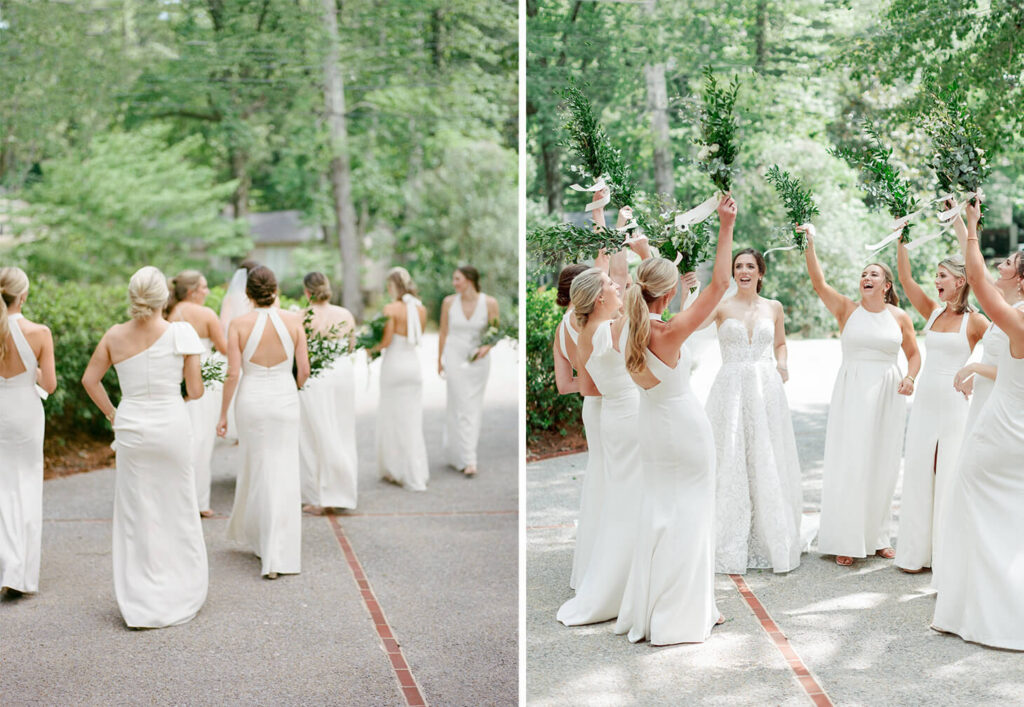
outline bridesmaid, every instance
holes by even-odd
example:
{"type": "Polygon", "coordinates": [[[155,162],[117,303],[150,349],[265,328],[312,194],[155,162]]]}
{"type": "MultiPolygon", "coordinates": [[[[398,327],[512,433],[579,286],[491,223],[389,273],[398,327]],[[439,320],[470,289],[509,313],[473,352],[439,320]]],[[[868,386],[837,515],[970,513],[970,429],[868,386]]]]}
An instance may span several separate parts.
{"type": "Polygon", "coordinates": [[[477,474],[477,446],[480,430],[484,392],[488,377],[490,364],[486,357],[492,346],[480,346],[480,336],[492,320],[499,320],[499,308],[495,298],[480,292],[478,271],[473,266],[464,265],[455,270],[452,281],[456,294],[445,297],[442,304],[439,333],[438,360],[438,374],[447,377],[447,406],[444,433],[445,452],[449,465],[470,477],[477,474]]]}
{"type": "Polygon", "coordinates": [[[384,307],[383,312],[388,318],[380,346],[384,350],[380,378],[380,399],[377,415],[377,454],[379,474],[386,480],[402,485],[409,490],[424,491],[429,477],[429,464],[422,424],[422,375],[418,347],[427,318],[426,309],[416,296],[417,289],[407,270],[401,267],[394,267],[389,271],[386,281],[389,294],[394,300],[384,307]]]}
{"type": "Polygon", "coordinates": [[[800,528],[802,509],[801,473],[795,437],[783,384],[788,380],[787,351],[782,303],[760,296],[767,265],[762,254],[751,247],[737,251],[732,260],[732,275],[738,291],[718,304],[705,324],[715,321],[723,361],[707,398],[706,412],[713,425],[717,460],[715,532],[716,542],[715,568],[718,573],[745,574],[748,568],[770,568],[777,573],[789,572],[800,564],[800,528]]]}
{"type": "Polygon", "coordinates": [[[827,425],[824,458],[821,520],[818,543],[821,554],[834,555],[839,566],[851,566],[855,559],[875,554],[888,559],[896,557],[889,538],[892,499],[899,471],[907,404],[897,397],[911,395],[921,361],[910,316],[898,307],[891,271],[883,264],[871,263],[862,270],[858,303],[828,285],[814,249],[815,228],[810,223],[796,228],[807,235],[805,259],[813,288],[840,326],[843,361],[834,385],[827,425]],[[908,360],[908,374],[901,378],[896,360],[901,347],[908,360]]]}
{"type": "Polygon", "coordinates": [[[711,282],[689,307],[663,323],[660,317],[677,292],[681,278],[672,262],[662,258],[647,260],[637,269],[636,282],[627,290],[626,305],[630,332],[625,348],[625,365],[639,392],[639,428],[643,497],[642,511],[634,518],[640,524],[628,580],[614,630],[616,634],[627,634],[631,643],[647,639],[655,646],[707,640],[714,625],[723,621],[714,598],[714,572],[715,444],[710,422],[688,383],[693,360],[684,343],[717,306],[729,285],[729,266],[737,204],[730,195],[724,195],[718,206],[720,230],[711,282]]]}
{"type": "MultiPolygon", "coordinates": [[[[336,358],[330,369],[306,383],[299,395],[301,413],[300,442],[299,447],[304,511],[320,515],[332,508],[356,509],[358,468],[356,448],[354,371],[350,354],[336,358]]],[[[310,272],[303,280],[305,294],[310,304],[312,330],[327,335],[334,326],[338,338],[346,341],[350,353],[355,348],[355,320],[350,311],[330,303],[332,292],[328,278],[321,272],[310,272]]]]}
{"type": "Polygon", "coordinates": [[[248,272],[246,291],[255,311],[236,317],[228,327],[228,373],[225,383],[217,434],[223,437],[227,432],[227,413],[237,388],[236,414],[242,463],[236,484],[234,504],[227,528],[229,538],[246,544],[261,560],[261,575],[274,580],[281,574],[298,574],[301,567],[301,503],[299,457],[299,409],[298,390],[307,380],[309,372],[306,338],[301,315],[276,309],[277,280],[268,267],[258,266],[248,272]],[[293,358],[298,373],[293,379],[293,358]]]}
{"type": "MultiPolygon", "coordinates": [[[[1021,472],[1024,446],[1024,311],[1011,307],[988,278],[978,241],[979,203],[966,206],[968,232],[966,255],[967,280],[974,289],[979,303],[1008,338],[998,361],[998,372],[993,390],[973,429],[967,434],[945,513],[949,527],[939,568],[941,582],[932,623],[935,629],[956,634],[968,641],[1005,649],[1024,650],[1024,567],[1021,562],[1021,539],[1024,535],[1024,476],[1021,472]]],[[[1018,259],[1017,276],[1024,278],[1024,267],[1018,259]]]]}
{"type": "Polygon", "coordinates": [[[44,411],[36,386],[37,382],[47,395],[53,393],[57,386],[52,335],[46,326],[29,321],[20,313],[29,293],[29,281],[24,271],[16,267],[0,267],[0,459],[4,460],[0,466],[0,590],[11,596],[37,592],[41,550],[43,470],[44,411]]]}
{"type": "MultiPolygon", "coordinates": [[[[570,296],[579,333],[572,365],[579,371],[581,391],[601,394],[599,433],[604,478],[596,506],[596,529],[584,573],[575,575],[576,595],[560,607],[556,619],[568,626],[601,622],[615,617],[621,602],[636,534],[636,517],[640,507],[638,431],[636,425],[637,393],[625,370],[622,353],[625,319],[620,312],[619,286],[601,266],[583,272],[572,281],[570,296]]],[[[646,238],[633,243],[632,247],[644,258],[651,257],[646,238]]],[[[603,226],[603,215],[598,209],[594,221],[603,226]]],[[[602,265],[609,260],[599,256],[602,265]]],[[[625,262],[625,252],[618,258],[625,262]]]]}
{"type": "Polygon", "coordinates": [[[915,308],[927,321],[924,329],[927,354],[907,426],[902,494],[895,565],[905,572],[918,573],[933,566],[933,559],[939,555],[939,537],[932,529],[938,527],[943,502],[958,458],[969,404],[954,388],[954,375],[965,363],[988,325],[987,320],[971,308],[968,301],[970,291],[962,258],[958,255],[944,259],[938,265],[935,278],[938,301],[931,299],[913,278],[909,255],[905,245],[901,240],[898,245],[898,275],[901,286],[915,308]]]}
{"type": "MultiPolygon", "coordinates": [[[[209,291],[206,278],[197,270],[183,270],[169,282],[170,295],[165,310],[165,318],[171,322],[182,321],[189,323],[196,331],[204,348],[200,363],[208,361],[215,350],[222,355],[227,354],[227,342],[217,314],[204,304],[209,291]]],[[[221,403],[222,384],[215,384],[206,390],[201,398],[187,403],[193,434],[193,463],[196,481],[200,516],[209,517],[213,515],[210,505],[211,461],[216,433],[216,425],[221,403]]]]}
{"type": "Polygon", "coordinates": [[[577,375],[573,362],[580,331],[572,325],[575,317],[570,297],[570,286],[577,276],[590,268],[582,264],[573,264],[563,268],[559,274],[557,290],[556,305],[567,309],[556,329],[553,344],[553,357],[556,386],[561,395],[579,393],[583,396],[582,417],[587,445],[587,461],[583,481],[569,586],[574,590],[585,571],[592,551],[599,520],[600,509],[604,502],[604,476],[602,452],[600,445],[600,426],[601,396],[592,382],[585,387],[585,381],[577,375]]]}
{"type": "Polygon", "coordinates": [[[200,359],[204,349],[194,329],[186,322],[167,322],[161,317],[169,294],[165,275],[150,265],[136,272],[129,282],[132,321],[112,326],[101,339],[82,378],[83,388],[114,428],[117,472],[115,486],[112,558],[115,594],[124,620],[131,628],[157,628],[189,622],[197,614],[207,597],[208,581],[207,553],[198,509],[191,442],[191,424],[180,390],[183,376],[190,400],[203,396],[200,359]],[[116,369],[122,399],[115,410],[101,381],[111,366],[116,369]]]}

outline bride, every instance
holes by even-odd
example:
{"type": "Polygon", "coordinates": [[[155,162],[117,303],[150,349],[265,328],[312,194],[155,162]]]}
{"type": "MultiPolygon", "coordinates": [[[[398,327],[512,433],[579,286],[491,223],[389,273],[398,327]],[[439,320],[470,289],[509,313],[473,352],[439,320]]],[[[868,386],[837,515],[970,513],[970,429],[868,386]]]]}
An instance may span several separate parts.
{"type": "Polygon", "coordinates": [[[732,258],[732,274],[738,290],[734,296],[722,300],[704,324],[716,323],[723,361],[707,398],[706,411],[714,431],[717,460],[716,489],[716,573],[745,574],[747,568],[771,568],[775,573],[788,572],[800,563],[801,475],[795,438],[783,384],[788,380],[787,353],[782,303],[760,296],[766,267],[763,255],[752,247],[738,251],[732,258]]]}

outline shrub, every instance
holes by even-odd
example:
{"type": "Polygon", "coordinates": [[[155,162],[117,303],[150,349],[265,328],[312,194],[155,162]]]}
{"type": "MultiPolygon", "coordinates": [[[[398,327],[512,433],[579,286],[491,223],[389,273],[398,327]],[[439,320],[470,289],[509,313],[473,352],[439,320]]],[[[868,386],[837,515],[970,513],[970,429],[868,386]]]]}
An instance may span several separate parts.
{"type": "MultiPolygon", "coordinates": [[[[54,338],[57,389],[44,403],[47,419],[47,435],[61,438],[75,431],[105,437],[111,434],[109,424],[87,395],[80,381],[90,358],[101,337],[110,326],[128,320],[127,282],[115,285],[64,283],[45,278],[33,279],[25,310],[25,317],[49,327],[54,338]]],[[[112,368],[102,380],[115,406],[120,398],[116,375],[112,368]]]]}
{"type": "Polygon", "coordinates": [[[530,443],[539,432],[558,428],[564,436],[570,428],[580,427],[582,408],[582,398],[578,395],[560,395],[557,390],[553,367],[552,344],[556,329],[563,312],[555,302],[556,290],[527,285],[526,335],[527,397],[527,438],[530,443]]]}

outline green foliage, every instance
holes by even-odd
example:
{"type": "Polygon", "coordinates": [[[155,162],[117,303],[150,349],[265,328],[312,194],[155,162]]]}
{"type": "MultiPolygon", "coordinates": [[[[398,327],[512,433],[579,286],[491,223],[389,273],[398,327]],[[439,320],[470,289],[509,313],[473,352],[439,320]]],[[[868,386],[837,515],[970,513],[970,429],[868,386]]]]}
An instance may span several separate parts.
{"type": "Polygon", "coordinates": [[[226,362],[222,359],[211,357],[204,361],[201,366],[201,377],[206,388],[212,388],[214,383],[224,383],[226,376],[226,362]]]}
{"type": "Polygon", "coordinates": [[[988,179],[991,171],[982,146],[987,144],[986,138],[978,126],[966,104],[965,96],[955,85],[944,91],[933,93],[934,102],[931,112],[924,117],[924,126],[930,136],[935,152],[929,164],[938,177],[940,191],[945,192],[956,189],[975,194],[988,179]]]}
{"type": "MultiPolygon", "coordinates": [[[[777,165],[773,165],[766,173],[766,180],[774,186],[782,201],[787,213],[788,222],[795,225],[800,225],[810,222],[819,212],[813,200],[811,191],[803,187],[798,179],[791,177],[789,173],[780,169],[777,165]]],[[[806,246],[804,234],[793,230],[793,242],[802,253],[806,246]]]]}
{"type": "Polygon", "coordinates": [[[374,351],[372,350],[381,343],[389,317],[384,314],[380,314],[366,321],[357,333],[356,338],[355,350],[362,349],[366,350],[369,362],[382,355],[380,350],[374,351]]]}
{"type": "MultiPolygon", "coordinates": [[[[887,209],[889,215],[895,219],[899,219],[917,210],[918,202],[914,194],[913,184],[901,175],[899,168],[893,165],[891,161],[893,149],[885,145],[877,131],[869,124],[865,123],[863,129],[871,141],[863,150],[857,151],[844,148],[836,148],[830,151],[834,155],[844,159],[861,170],[861,175],[866,191],[887,209]]],[[[913,224],[908,222],[903,228],[900,238],[904,242],[910,242],[909,233],[913,224]]]]}
{"type": "MultiPolygon", "coordinates": [[[[47,419],[47,436],[61,439],[77,430],[96,435],[110,435],[109,424],[87,395],[80,382],[92,354],[107,328],[128,319],[127,283],[114,286],[92,284],[63,283],[51,278],[33,278],[29,297],[24,309],[26,317],[50,328],[54,339],[57,389],[44,403],[47,419]]],[[[103,379],[103,383],[115,406],[120,398],[116,375],[112,367],[103,379]]]]}
{"type": "Polygon", "coordinates": [[[328,332],[321,332],[312,328],[312,321],[314,314],[312,308],[307,305],[303,317],[303,326],[306,334],[308,355],[310,367],[310,378],[319,377],[323,372],[331,367],[336,359],[348,352],[347,340],[340,338],[340,326],[335,324],[328,328],[328,332]]]}
{"type": "Polygon", "coordinates": [[[707,174],[718,189],[723,192],[729,192],[733,181],[738,171],[733,165],[738,154],[737,131],[738,127],[734,109],[740,85],[738,77],[734,76],[727,88],[721,88],[710,66],[706,66],[703,73],[704,83],[701,107],[699,111],[700,135],[694,142],[702,147],[697,159],[698,170],[707,174]]]}
{"type": "Polygon", "coordinates": [[[194,138],[168,145],[164,131],[148,128],[131,133],[115,132],[98,136],[87,147],[45,163],[42,179],[23,194],[30,205],[23,215],[29,219],[27,243],[16,247],[15,256],[25,259],[29,270],[65,279],[99,282],[128,277],[143,264],[159,262],[169,272],[200,264],[211,256],[235,256],[245,254],[252,244],[235,223],[220,217],[221,206],[235,185],[217,183],[210,169],[193,165],[187,157],[199,142],[194,138]]]}
{"type": "Polygon", "coordinates": [[[552,343],[563,312],[555,302],[557,292],[553,289],[527,287],[526,332],[526,369],[527,389],[526,393],[527,437],[528,444],[541,431],[557,429],[564,435],[571,429],[578,429],[581,423],[582,397],[578,395],[559,395],[555,382],[553,364],[552,343]]]}
{"type": "MultiPolygon", "coordinates": [[[[502,340],[507,339],[513,342],[518,342],[518,316],[502,322],[500,317],[489,321],[488,326],[481,335],[480,342],[480,346],[494,346],[502,340]]],[[[470,362],[475,361],[477,357],[475,352],[468,357],[470,362]]]]}
{"type": "Polygon", "coordinates": [[[554,266],[564,262],[581,262],[595,257],[600,249],[605,249],[611,253],[621,249],[625,234],[616,230],[601,227],[593,228],[570,223],[562,223],[556,225],[536,228],[528,232],[526,238],[530,248],[531,257],[542,263],[554,266]]]}

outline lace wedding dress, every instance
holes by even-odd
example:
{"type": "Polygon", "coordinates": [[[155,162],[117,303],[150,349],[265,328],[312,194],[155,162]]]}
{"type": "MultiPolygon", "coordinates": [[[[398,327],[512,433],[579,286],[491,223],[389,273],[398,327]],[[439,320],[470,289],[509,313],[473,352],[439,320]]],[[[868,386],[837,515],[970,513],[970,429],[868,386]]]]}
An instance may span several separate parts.
{"type": "Polygon", "coordinates": [[[774,323],[765,317],[756,320],[751,334],[743,322],[729,317],[717,330],[723,363],[708,395],[706,411],[714,432],[717,460],[715,508],[716,573],[744,574],[747,568],[772,568],[776,573],[787,572],[797,567],[800,560],[800,525],[802,505],[801,475],[795,437],[783,384],[773,357],[774,323]]]}

